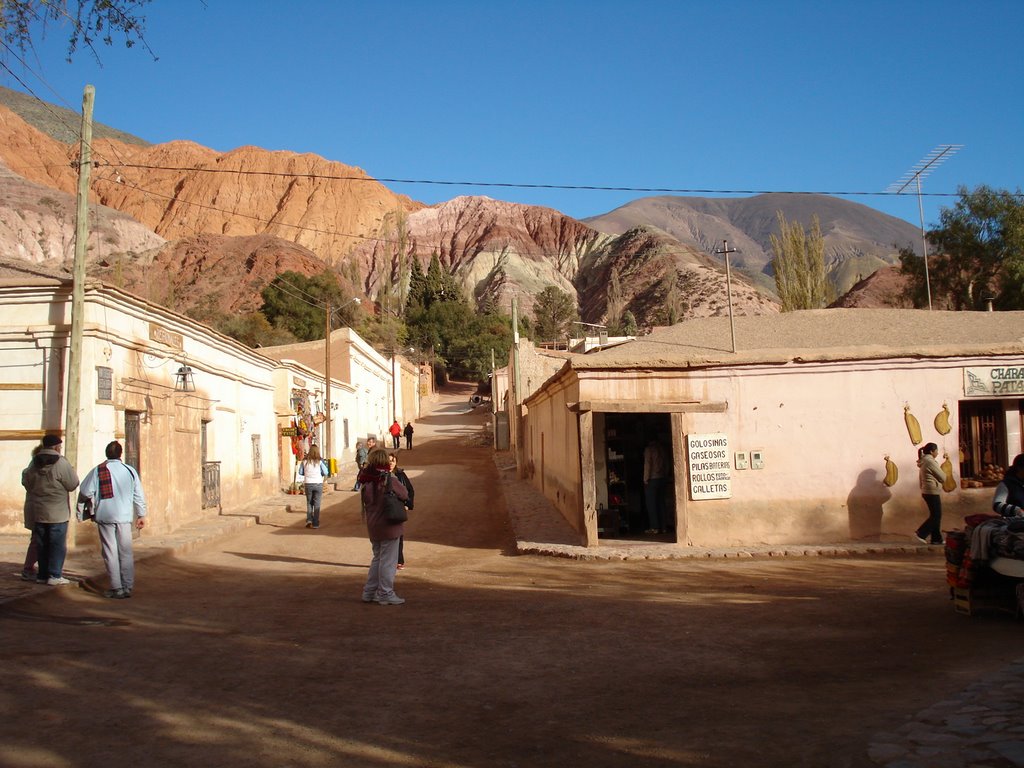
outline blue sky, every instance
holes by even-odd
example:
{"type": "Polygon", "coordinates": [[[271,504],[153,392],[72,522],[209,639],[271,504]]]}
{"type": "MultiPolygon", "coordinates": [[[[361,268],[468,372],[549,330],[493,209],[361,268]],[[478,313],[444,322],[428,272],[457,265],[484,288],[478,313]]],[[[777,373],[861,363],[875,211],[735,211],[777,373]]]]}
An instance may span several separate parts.
{"type": "MultiPolygon", "coordinates": [[[[312,153],[361,168],[376,178],[519,184],[715,190],[881,192],[941,143],[965,146],[924,181],[926,225],[937,223],[940,205],[951,206],[956,198],[930,196],[980,184],[1015,190],[1024,186],[1024,51],[1024,2],[1012,0],[945,1],[680,0],[676,2],[588,0],[330,2],[307,0],[154,0],[147,12],[147,40],[158,60],[141,48],[100,48],[102,67],[85,50],[64,62],[64,32],[53,28],[23,66],[8,56],[7,63],[26,85],[0,70],[0,84],[78,110],[86,83],[96,87],[95,119],[153,142],[187,139],[223,152],[244,145],[312,153]]],[[[430,204],[468,193],[552,207],[578,219],[602,213],[648,193],[386,183],[390,188],[430,204]]],[[[845,196],[918,225],[917,197],[845,196]]]]}

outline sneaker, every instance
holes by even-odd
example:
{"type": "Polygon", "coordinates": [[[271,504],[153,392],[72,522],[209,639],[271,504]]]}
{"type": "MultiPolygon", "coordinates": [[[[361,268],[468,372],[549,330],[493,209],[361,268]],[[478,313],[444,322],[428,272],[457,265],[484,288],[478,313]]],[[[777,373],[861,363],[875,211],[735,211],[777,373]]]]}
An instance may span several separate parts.
{"type": "Polygon", "coordinates": [[[920,536],[915,533],[914,535],[914,539],[916,539],[919,543],[927,545],[930,542],[924,538],[920,536]]]}
{"type": "Polygon", "coordinates": [[[38,584],[47,584],[48,581],[47,577],[39,576],[38,575],[35,579],[35,583],[38,584]]]}
{"type": "Polygon", "coordinates": [[[122,591],[123,595],[122,595],[124,599],[127,599],[132,597],[132,589],[130,588],[123,588],[122,591]]]}
{"type": "Polygon", "coordinates": [[[123,599],[126,597],[125,590],[118,588],[120,589],[109,589],[104,591],[102,595],[106,598],[115,599],[123,599]]]}
{"type": "Polygon", "coordinates": [[[25,581],[37,581],[38,578],[36,573],[33,571],[23,571],[21,574],[21,579],[25,581]]]}
{"type": "Polygon", "coordinates": [[[367,603],[371,603],[376,601],[376,597],[375,593],[366,593],[364,592],[362,596],[362,602],[367,603]]]}
{"type": "Polygon", "coordinates": [[[405,600],[393,593],[391,595],[384,597],[377,597],[376,602],[381,605],[399,605],[404,604],[405,600]]]}
{"type": "Polygon", "coordinates": [[[46,580],[46,583],[50,586],[59,586],[68,585],[72,583],[71,581],[63,577],[51,577],[46,580]]]}
{"type": "Polygon", "coordinates": [[[405,564],[403,563],[399,563],[397,566],[397,570],[402,570],[405,568],[405,564]]]}
{"type": "Polygon", "coordinates": [[[306,522],[305,524],[305,528],[309,529],[314,527],[312,523],[313,522],[306,522]]]}

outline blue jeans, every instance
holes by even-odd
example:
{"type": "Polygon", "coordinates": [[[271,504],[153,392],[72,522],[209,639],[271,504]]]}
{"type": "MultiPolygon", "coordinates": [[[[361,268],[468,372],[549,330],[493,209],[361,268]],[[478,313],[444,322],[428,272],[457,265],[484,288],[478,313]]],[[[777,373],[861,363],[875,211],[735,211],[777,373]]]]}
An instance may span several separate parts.
{"type": "Polygon", "coordinates": [[[67,549],[66,544],[66,537],[68,526],[68,521],[60,523],[35,523],[33,529],[33,538],[37,541],[39,562],[38,579],[61,578],[67,549]]]}
{"type": "Polygon", "coordinates": [[[305,484],[304,488],[307,501],[307,513],[306,522],[313,525],[315,527],[319,527],[320,512],[323,489],[323,484],[305,484]]]}

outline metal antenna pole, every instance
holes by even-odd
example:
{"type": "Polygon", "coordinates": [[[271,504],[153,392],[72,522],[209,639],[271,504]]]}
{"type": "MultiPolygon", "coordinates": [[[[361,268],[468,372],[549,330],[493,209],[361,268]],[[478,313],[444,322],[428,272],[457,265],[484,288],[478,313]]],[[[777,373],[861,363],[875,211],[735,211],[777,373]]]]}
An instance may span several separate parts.
{"type": "Polygon", "coordinates": [[[911,183],[916,181],[917,192],[919,207],[922,242],[922,256],[924,263],[926,290],[929,312],[932,308],[926,234],[923,209],[922,192],[922,179],[964,146],[960,144],[947,144],[937,146],[898,180],[889,186],[885,191],[901,195],[911,183]]]}
{"type": "Polygon", "coordinates": [[[733,353],[737,352],[731,288],[731,271],[729,255],[731,253],[737,252],[737,249],[729,249],[727,240],[723,240],[723,245],[722,249],[716,249],[715,254],[724,255],[726,268],[728,310],[730,323],[732,350],[733,353]]]}

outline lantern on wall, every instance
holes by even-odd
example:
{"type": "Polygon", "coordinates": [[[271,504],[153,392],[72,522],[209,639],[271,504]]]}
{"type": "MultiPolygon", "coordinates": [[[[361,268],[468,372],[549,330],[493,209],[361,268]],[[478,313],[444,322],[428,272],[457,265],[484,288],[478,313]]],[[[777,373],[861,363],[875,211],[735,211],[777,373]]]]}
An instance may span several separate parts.
{"type": "Polygon", "coordinates": [[[192,392],[196,391],[194,380],[193,371],[190,366],[183,364],[178,370],[175,375],[175,391],[184,392],[192,392]]]}

